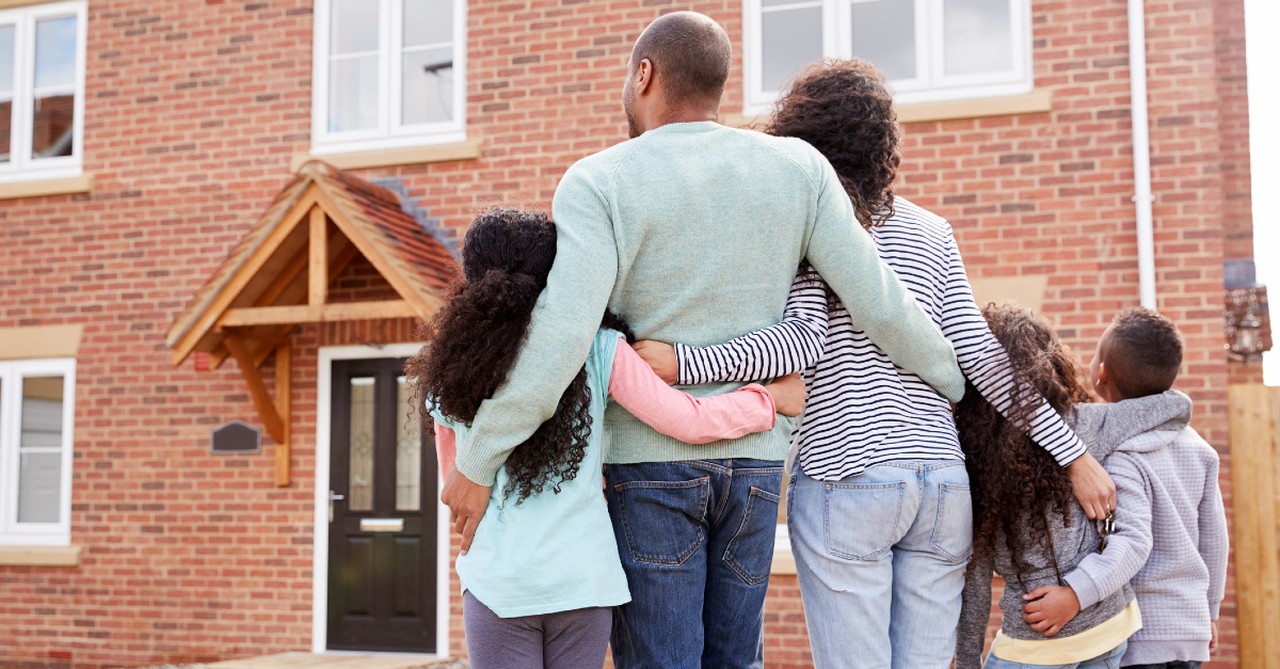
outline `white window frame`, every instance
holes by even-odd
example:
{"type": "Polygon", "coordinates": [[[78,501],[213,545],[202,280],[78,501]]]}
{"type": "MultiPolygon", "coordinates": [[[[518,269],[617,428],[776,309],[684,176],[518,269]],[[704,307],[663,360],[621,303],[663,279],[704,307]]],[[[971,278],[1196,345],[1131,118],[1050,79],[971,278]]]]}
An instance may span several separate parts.
{"type": "MultiPolygon", "coordinates": [[[[87,6],[85,0],[76,0],[0,10],[0,24],[15,25],[14,52],[14,73],[10,136],[10,161],[0,165],[0,183],[9,183],[80,176],[83,172],[86,43],[87,35],[87,6]],[[33,105],[36,92],[34,88],[35,25],[38,20],[75,15],[77,28],[75,61],[73,150],[70,156],[35,158],[31,157],[34,118],[33,105]]],[[[71,92],[71,86],[58,86],[41,92],[71,92]]]]}
{"type": "Polygon", "coordinates": [[[58,359],[0,361],[0,545],[19,546],[27,545],[70,546],[71,497],[75,406],[75,360],[58,359]],[[59,521],[54,523],[22,523],[17,521],[20,462],[22,378],[55,375],[63,376],[63,386],[60,478],[59,521]]]}
{"type": "Polygon", "coordinates": [[[461,142],[466,140],[466,0],[453,0],[453,119],[447,122],[403,125],[394,122],[400,116],[403,42],[403,2],[399,0],[368,0],[369,4],[380,3],[381,7],[378,96],[380,114],[378,126],[372,129],[337,133],[328,130],[330,24],[333,0],[316,0],[313,35],[312,155],[316,156],[461,142]]]}
{"type": "MultiPolygon", "coordinates": [[[[1031,11],[1030,0],[1009,0],[1012,30],[1013,68],[1007,72],[972,75],[945,75],[945,61],[943,10],[944,0],[914,0],[917,79],[891,81],[897,105],[1014,95],[1030,92],[1033,88],[1031,11]]],[[[744,0],[744,114],[756,114],[770,111],[781,90],[763,90],[762,9],[761,0],[744,0]]],[[[869,0],[796,0],[768,10],[775,11],[821,6],[823,10],[823,58],[846,58],[852,56],[851,5],[869,0]]]]}

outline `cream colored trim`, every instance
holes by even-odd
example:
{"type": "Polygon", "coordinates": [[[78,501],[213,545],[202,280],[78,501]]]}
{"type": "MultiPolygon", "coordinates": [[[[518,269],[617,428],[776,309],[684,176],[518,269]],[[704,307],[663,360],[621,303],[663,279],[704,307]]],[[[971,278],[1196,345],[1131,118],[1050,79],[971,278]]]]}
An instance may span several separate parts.
{"type": "Polygon", "coordinates": [[[0,9],[6,9],[41,4],[46,4],[54,0],[0,0],[0,9]]]}
{"type": "Polygon", "coordinates": [[[0,360],[50,358],[74,358],[77,354],[84,326],[76,325],[58,325],[0,328],[0,360]]]}
{"type": "Polygon", "coordinates": [[[1021,95],[905,105],[898,107],[898,121],[903,124],[932,121],[938,121],[1049,112],[1052,108],[1052,92],[1046,88],[1021,95]]]}
{"type": "Polygon", "coordinates": [[[55,547],[35,546],[2,546],[0,550],[0,566],[37,566],[70,567],[78,566],[80,562],[81,546],[59,546],[55,547]]]}
{"type": "Polygon", "coordinates": [[[481,140],[472,139],[461,142],[446,144],[360,152],[316,155],[298,154],[293,157],[290,169],[295,172],[308,160],[318,159],[340,169],[361,169],[365,168],[478,159],[481,155],[481,140]]]}
{"type": "Polygon", "coordinates": [[[976,303],[982,308],[991,302],[999,303],[1012,302],[1022,307],[1033,309],[1038,311],[1043,308],[1048,280],[1048,275],[1024,275],[1015,277],[969,277],[976,303]]]}
{"type": "Polygon", "coordinates": [[[794,556],[790,549],[779,547],[775,549],[772,561],[771,574],[775,576],[778,575],[797,575],[796,564],[794,556]]]}
{"type": "MultiPolygon", "coordinates": [[[[981,98],[941,102],[922,103],[896,106],[898,119],[901,124],[1049,112],[1052,108],[1052,92],[1047,89],[1041,89],[1022,95],[981,98]]],[[[723,125],[742,128],[754,124],[759,129],[769,120],[770,112],[752,115],[745,115],[741,113],[722,113],[718,121],[723,125]]]]}
{"type": "Polygon", "coordinates": [[[92,190],[93,178],[92,174],[84,174],[80,176],[74,177],[4,183],[0,183],[0,200],[68,194],[87,193],[92,190]]]}

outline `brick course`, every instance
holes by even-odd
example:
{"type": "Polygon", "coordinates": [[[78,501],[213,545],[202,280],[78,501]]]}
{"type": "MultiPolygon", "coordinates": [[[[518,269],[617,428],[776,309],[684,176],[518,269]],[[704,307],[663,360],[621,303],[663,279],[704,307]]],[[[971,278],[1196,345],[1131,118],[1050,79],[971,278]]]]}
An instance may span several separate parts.
{"type": "MultiPolygon", "coordinates": [[[[162,336],[170,322],[289,177],[290,160],[310,148],[312,13],[306,0],[161,3],[138,0],[93,0],[89,5],[84,169],[95,177],[92,194],[0,201],[0,326],[84,324],[77,374],[72,541],[84,549],[76,568],[0,567],[0,666],[94,668],[208,660],[310,647],[317,346],[413,340],[411,321],[302,326],[294,335],[293,486],[272,487],[270,439],[261,455],[212,457],[206,452],[209,429],[233,417],[258,422],[234,361],[210,373],[171,367],[162,336]]],[[[1052,112],[908,125],[900,193],[952,220],[972,277],[1048,276],[1044,310],[1085,362],[1113,313],[1137,301],[1126,18],[1124,0],[1033,0],[1035,86],[1053,92],[1052,112]]],[[[669,9],[692,8],[719,19],[739,46],[723,111],[740,109],[742,6],[739,2],[529,0],[470,3],[468,25],[468,136],[484,142],[481,159],[363,170],[364,177],[399,177],[430,214],[460,233],[476,209],[497,202],[547,207],[562,171],[576,159],[626,137],[619,93],[630,44],[650,19],[669,9]]],[[[1230,504],[1226,392],[1229,373],[1222,347],[1222,259],[1251,254],[1242,1],[1149,0],[1147,22],[1158,291],[1161,309],[1177,321],[1188,339],[1187,361],[1179,386],[1197,401],[1196,427],[1223,453],[1223,488],[1230,504]]],[[[766,619],[768,667],[811,666],[795,577],[774,576],[766,619]]],[[[1233,579],[1223,611],[1222,650],[1214,668],[1238,664],[1233,579]]],[[[368,266],[356,266],[334,292],[378,294],[368,266]]],[[[454,597],[452,651],[463,653],[454,597]]]]}

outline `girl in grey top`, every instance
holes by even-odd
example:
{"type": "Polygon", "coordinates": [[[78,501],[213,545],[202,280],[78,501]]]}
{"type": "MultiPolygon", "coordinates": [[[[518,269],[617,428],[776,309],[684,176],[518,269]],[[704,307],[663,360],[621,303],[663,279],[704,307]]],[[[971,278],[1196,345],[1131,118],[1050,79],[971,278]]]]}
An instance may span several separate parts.
{"type": "MultiPolygon", "coordinates": [[[[1169,417],[1169,406],[1086,404],[1090,398],[1081,371],[1046,322],[1025,309],[992,306],[983,311],[993,332],[1009,353],[1023,397],[1042,396],[1064,416],[1117,483],[1117,509],[1111,522],[1091,523],[1072,498],[1069,480],[1053,459],[1025,436],[1025,423],[1034,407],[1025,399],[1015,403],[1025,415],[1006,419],[977,393],[968,393],[957,409],[957,425],[969,469],[974,507],[974,555],[968,571],[957,638],[956,669],[979,667],[990,608],[992,571],[1002,574],[1006,582],[1000,605],[1003,613],[1002,634],[1016,642],[1076,636],[1122,614],[1135,597],[1127,582],[1143,566],[1151,547],[1150,520],[1125,512],[1124,497],[1142,496],[1140,466],[1132,458],[1110,457],[1136,439],[1140,441],[1169,417]],[[1079,608],[1075,616],[1024,616],[1023,606],[1037,599],[1038,607],[1079,608]]],[[[1118,661],[1131,624],[1101,654],[1082,642],[1078,657],[1056,660],[1052,666],[1108,666],[1118,661]]]]}

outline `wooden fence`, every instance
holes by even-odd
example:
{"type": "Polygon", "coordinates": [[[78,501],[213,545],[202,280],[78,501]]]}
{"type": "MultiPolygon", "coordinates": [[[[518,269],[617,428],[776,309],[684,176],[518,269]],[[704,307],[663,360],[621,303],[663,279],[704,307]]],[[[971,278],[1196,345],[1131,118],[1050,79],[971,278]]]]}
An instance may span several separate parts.
{"type": "Polygon", "coordinates": [[[1234,525],[1231,536],[1236,562],[1237,599],[1241,668],[1280,669],[1280,557],[1280,387],[1267,387],[1260,385],[1238,385],[1229,388],[1230,418],[1230,448],[1234,525]]]}

